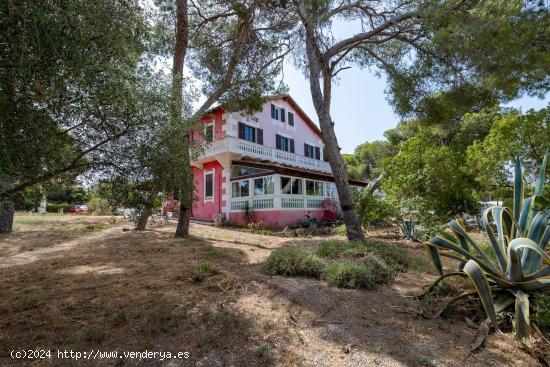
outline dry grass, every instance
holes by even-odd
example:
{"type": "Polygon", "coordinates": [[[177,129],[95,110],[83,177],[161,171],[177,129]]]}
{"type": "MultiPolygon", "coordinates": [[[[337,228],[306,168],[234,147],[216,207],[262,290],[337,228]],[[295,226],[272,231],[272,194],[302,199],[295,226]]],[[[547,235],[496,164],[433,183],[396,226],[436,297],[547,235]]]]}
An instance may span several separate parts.
{"type": "MultiPolygon", "coordinates": [[[[420,287],[436,277],[431,270],[400,273],[391,286],[378,287],[371,291],[338,289],[318,280],[269,276],[262,273],[260,262],[266,259],[271,251],[288,243],[286,239],[201,226],[192,226],[194,237],[186,240],[173,238],[174,226],[157,224],[144,233],[122,231],[124,221],[111,225],[109,217],[44,216],[44,220],[17,216],[15,233],[0,238],[0,247],[4,251],[0,256],[0,366],[14,365],[8,353],[13,348],[39,348],[83,350],[95,349],[125,351],[189,351],[189,361],[95,361],[92,366],[158,366],[263,366],[272,365],[295,366],[361,366],[366,365],[399,366],[417,365],[427,361],[439,366],[490,365],[536,366],[538,362],[527,355],[508,337],[493,336],[480,354],[468,355],[467,348],[476,331],[465,327],[463,320],[429,320],[398,312],[394,307],[414,307],[415,303],[403,295],[420,291],[420,287]],[[107,228],[80,233],[58,227],[79,227],[103,223],[107,228]]],[[[418,256],[422,252],[408,242],[388,239],[418,256]]],[[[75,366],[83,364],[69,360],[50,360],[45,365],[75,366]]],[[[44,365],[37,361],[26,361],[27,365],[44,365]]]]}

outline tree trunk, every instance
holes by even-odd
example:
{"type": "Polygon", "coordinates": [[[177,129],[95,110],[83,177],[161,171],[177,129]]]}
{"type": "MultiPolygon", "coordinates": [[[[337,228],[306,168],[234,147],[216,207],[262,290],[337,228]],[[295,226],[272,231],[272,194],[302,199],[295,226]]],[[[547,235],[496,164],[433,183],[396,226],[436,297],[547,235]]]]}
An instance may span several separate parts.
{"type": "MultiPolygon", "coordinates": [[[[171,111],[172,123],[177,124],[182,123],[181,119],[182,107],[182,95],[183,69],[189,36],[187,5],[187,0],[176,0],[176,42],[173,61],[173,73],[172,96],[171,111]]],[[[187,182],[181,182],[180,193],[180,213],[175,235],[178,237],[182,237],[188,236],[189,224],[192,205],[188,205],[190,200],[192,204],[192,198],[193,190],[192,179],[183,179],[187,182]]],[[[184,154],[184,164],[190,166],[189,158],[188,154],[184,154]]],[[[187,176],[191,176],[191,170],[189,169],[187,176]]]]}
{"type": "Polygon", "coordinates": [[[338,194],[344,222],[346,226],[347,236],[350,241],[366,241],[359,218],[354,208],[351,192],[349,185],[347,172],[340,151],[339,145],[334,131],[332,119],[330,113],[332,72],[321,54],[320,50],[316,44],[316,37],[311,24],[303,24],[306,28],[306,52],[308,60],[308,64],[310,87],[313,102],[319,121],[322,134],[322,138],[334,178],[338,194]],[[323,76],[323,82],[322,91],[320,83],[321,75],[323,76]]]}
{"type": "Polygon", "coordinates": [[[136,230],[141,231],[145,230],[148,220],[152,213],[152,205],[146,204],[141,213],[136,225],[136,230]]]}
{"type": "Polygon", "coordinates": [[[176,230],[176,237],[187,237],[189,234],[189,228],[191,216],[191,207],[182,201],[180,205],[180,208],[178,222],[176,230]]]}
{"type": "Polygon", "coordinates": [[[6,200],[4,201],[0,201],[0,233],[8,233],[12,232],[13,227],[14,213],[14,203],[10,201],[6,200]]]}
{"type": "Polygon", "coordinates": [[[355,210],[347,173],[343,160],[340,153],[340,149],[337,140],[333,127],[330,114],[319,118],[324,142],[328,156],[328,160],[334,177],[344,222],[346,226],[347,236],[350,241],[358,241],[365,242],[366,240],[359,218],[355,210]]]}

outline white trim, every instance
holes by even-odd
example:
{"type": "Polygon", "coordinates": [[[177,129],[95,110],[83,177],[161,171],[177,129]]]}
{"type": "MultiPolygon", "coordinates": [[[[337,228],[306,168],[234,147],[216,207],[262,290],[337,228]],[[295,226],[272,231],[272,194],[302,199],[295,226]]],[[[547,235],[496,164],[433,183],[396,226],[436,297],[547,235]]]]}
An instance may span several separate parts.
{"type": "Polygon", "coordinates": [[[215,192],[215,170],[210,170],[208,171],[204,171],[203,174],[203,201],[204,203],[209,202],[214,202],[215,192]],[[210,197],[206,197],[206,176],[210,174],[212,174],[212,196],[210,197]]]}
{"type": "Polygon", "coordinates": [[[212,143],[215,139],[215,121],[213,118],[212,121],[204,124],[203,127],[203,137],[207,143],[212,143]],[[206,128],[210,126],[212,126],[212,141],[206,141],[206,128]]]}

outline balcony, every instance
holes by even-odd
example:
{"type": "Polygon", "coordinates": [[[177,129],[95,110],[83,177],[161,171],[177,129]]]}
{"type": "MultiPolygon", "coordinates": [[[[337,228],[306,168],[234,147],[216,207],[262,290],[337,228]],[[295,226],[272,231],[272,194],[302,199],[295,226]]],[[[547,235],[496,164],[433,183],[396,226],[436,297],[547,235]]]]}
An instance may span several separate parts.
{"type": "Polygon", "coordinates": [[[318,171],[331,174],[331,169],[329,163],[324,161],[314,159],[293,153],[279,150],[273,148],[232,137],[226,137],[210,143],[200,152],[197,155],[196,161],[204,160],[206,158],[219,154],[227,152],[263,160],[268,160],[276,163],[290,165],[306,169],[318,171]]]}

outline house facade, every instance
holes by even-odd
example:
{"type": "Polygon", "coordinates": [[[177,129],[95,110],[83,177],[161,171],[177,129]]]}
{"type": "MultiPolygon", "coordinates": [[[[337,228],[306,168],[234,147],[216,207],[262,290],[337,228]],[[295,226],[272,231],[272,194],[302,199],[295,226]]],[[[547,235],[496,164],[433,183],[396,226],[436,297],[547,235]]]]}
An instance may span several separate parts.
{"type": "MultiPolygon", "coordinates": [[[[338,198],[329,163],[324,160],[321,133],[319,129],[289,95],[264,98],[262,110],[252,115],[241,113],[227,112],[221,107],[210,110],[201,120],[203,131],[193,132],[193,139],[202,143],[198,153],[193,156],[192,167],[194,176],[195,196],[192,219],[210,221],[219,214],[232,223],[243,224],[248,220],[261,221],[267,226],[279,227],[299,223],[307,214],[321,220],[334,219],[338,198]]],[[[362,185],[361,181],[352,184],[362,185]]]]}

